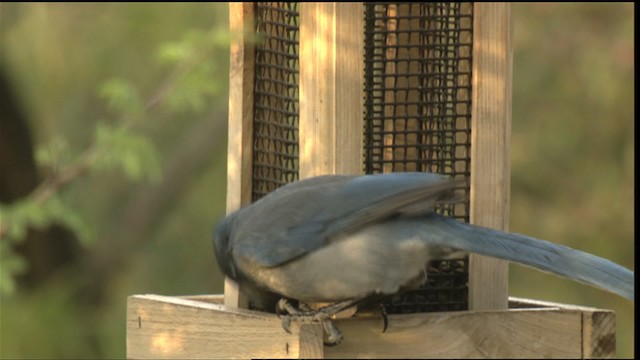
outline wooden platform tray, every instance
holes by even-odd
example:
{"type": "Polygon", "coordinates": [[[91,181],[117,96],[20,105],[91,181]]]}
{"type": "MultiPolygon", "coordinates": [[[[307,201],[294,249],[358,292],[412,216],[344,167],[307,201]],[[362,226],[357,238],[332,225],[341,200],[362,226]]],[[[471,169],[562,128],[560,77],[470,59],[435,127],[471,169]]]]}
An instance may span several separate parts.
{"type": "Polygon", "coordinates": [[[127,321],[127,356],[132,359],[261,358],[602,358],[615,356],[615,316],[614,311],[516,298],[509,298],[510,309],[503,311],[471,311],[388,315],[388,328],[384,334],[382,316],[358,316],[336,322],[344,336],[343,343],[329,348],[322,344],[322,326],[314,324],[300,325],[293,322],[290,335],[282,329],[281,321],[276,315],[223,306],[223,295],[207,295],[174,297],[155,295],[133,295],[128,298],[127,321]]]}

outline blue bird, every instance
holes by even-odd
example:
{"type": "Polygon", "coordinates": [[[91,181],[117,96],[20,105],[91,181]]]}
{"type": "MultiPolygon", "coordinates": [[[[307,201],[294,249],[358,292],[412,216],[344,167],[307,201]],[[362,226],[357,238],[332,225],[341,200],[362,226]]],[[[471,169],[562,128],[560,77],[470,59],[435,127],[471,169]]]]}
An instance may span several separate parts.
{"type": "Polygon", "coordinates": [[[470,252],[495,257],[549,272],[610,291],[633,301],[634,297],[634,273],[618,264],[591,254],[539,239],[463,223],[433,212],[436,205],[452,199],[455,188],[461,186],[461,182],[440,174],[406,172],[360,176],[332,175],[313,177],[285,185],[252,204],[229,215],[217,226],[214,235],[214,251],[219,266],[225,275],[239,283],[253,305],[261,309],[289,313],[282,316],[286,331],[291,320],[323,322],[329,344],[338,344],[343,337],[328,318],[369,298],[391,295],[421,285],[426,279],[425,267],[429,260],[455,258],[470,252]],[[304,304],[321,302],[333,304],[318,310],[312,310],[304,304]],[[298,300],[300,308],[294,307],[288,300],[298,300]]]}

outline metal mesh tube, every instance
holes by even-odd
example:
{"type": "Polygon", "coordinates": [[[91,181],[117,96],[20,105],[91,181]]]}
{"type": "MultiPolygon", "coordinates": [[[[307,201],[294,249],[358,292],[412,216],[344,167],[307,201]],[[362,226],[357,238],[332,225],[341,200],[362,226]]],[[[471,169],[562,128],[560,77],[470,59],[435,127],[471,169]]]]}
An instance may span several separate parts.
{"type": "Polygon", "coordinates": [[[298,158],[299,154],[298,139],[299,103],[298,99],[299,83],[299,15],[297,2],[256,2],[255,20],[257,37],[255,70],[253,142],[253,173],[252,200],[256,201],[265,195],[283,185],[298,180],[298,158]]]}
{"type": "MultiPolygon", "coordinates": [[[[471,3],[365,3],[365,172],[369,174],[405,171],[424,171],[441,173],[456,177],[470,178],[471,68],[473,7],[471,3]]],[[[428,282],[424,288],[393,297],[385,306],[390,313],[464,310],[468,308],[468,259],[446,261],[433,261],[427,268],[428,282]]],[[[458,201],[439,207],[438,212],[469,222],[469,187],[456,189],[458,201]]]]}

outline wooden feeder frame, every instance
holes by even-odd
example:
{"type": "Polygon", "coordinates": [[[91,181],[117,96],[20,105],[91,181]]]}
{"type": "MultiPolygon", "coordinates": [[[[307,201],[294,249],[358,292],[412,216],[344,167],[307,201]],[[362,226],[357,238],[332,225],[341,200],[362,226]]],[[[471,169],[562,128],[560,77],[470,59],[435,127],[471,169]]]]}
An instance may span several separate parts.
{"type": "MultiPolygon", "coordinates": [[[[127,358],[353,358],[357,357],[380,358],[415,357],[458,358],[481,357],[516,358],[576,358],[613,357],[615,353],[615,316],[614,311],[508,297],[508,262],[471,254],[469,261],[469,311],[389,315],[387,332],[382,333],[382,317],[360,316],[336,320],[345,340],[338,346],[324,347],[322,325],[293,323],[291,333],[285,333],[277,315],[244,309],[247,303],[234,282],[226,280],[224,295],[183,296],[135,295],[128,298],[127,325],[127,358]]],[[[300,179],[323,174],[362,174],[363,145],[363,61],[363,23],[364,3],[300,3],[300,55],[299,169],[300,179]]],[[[475,3],[473,22],[472,100],[470,221],[475,224],[507,230],[509,212],[512,54],[511,46],[512,24],[510,3],[475,3]]],[[[227,208],[228,213],[251,203],[255,48],[242,29],[253,28],[254,3],[229,3],[230,27],[238,35],[231,44],[227,208]]]]}

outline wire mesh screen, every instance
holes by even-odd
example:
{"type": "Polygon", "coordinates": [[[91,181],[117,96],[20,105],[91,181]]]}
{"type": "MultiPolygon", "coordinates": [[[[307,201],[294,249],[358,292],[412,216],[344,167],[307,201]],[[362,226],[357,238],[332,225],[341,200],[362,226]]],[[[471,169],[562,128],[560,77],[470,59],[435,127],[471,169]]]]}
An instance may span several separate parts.
{"type": "Polygon", "coordinates": [[[298,135],[299,103],[298,99],[299,67],[298,55],[299,43],[299,15],[297,2],[255,2],[255,19],[257,38],[255,61],[253,152],[253,190],[252,197],[254,201],[283,185],[298,179],[298,135]]]}
{"type": "MultiPolygon", "coordinates": [[[[471,66],[473,3],[416,2],[412,3],[365,3],[365,172],[370,173],[412,171],[435,172],[468,179],[470,172],[471,66]]],[[[427,269],[428,281],[424,288],[393,297],[386,305],[387,311],[393,313],[468,310],[468,259],[431,262],[427,269]]],[[[438,212],[469,222],[469,190],[468,185],[456,190],[458,201],[438,207],[438,212]]]]}

